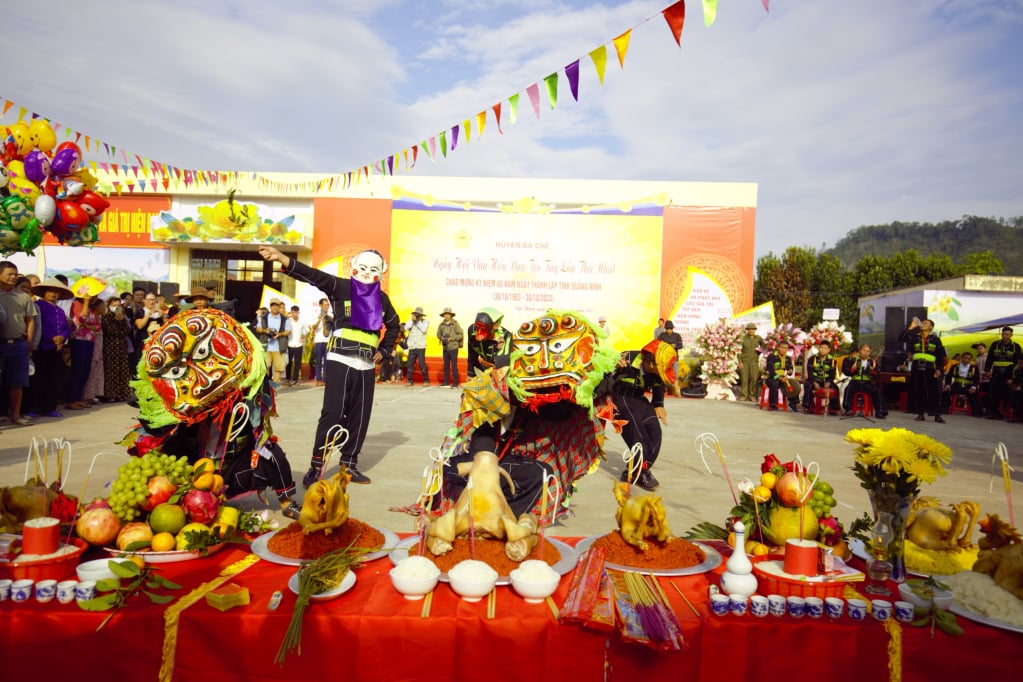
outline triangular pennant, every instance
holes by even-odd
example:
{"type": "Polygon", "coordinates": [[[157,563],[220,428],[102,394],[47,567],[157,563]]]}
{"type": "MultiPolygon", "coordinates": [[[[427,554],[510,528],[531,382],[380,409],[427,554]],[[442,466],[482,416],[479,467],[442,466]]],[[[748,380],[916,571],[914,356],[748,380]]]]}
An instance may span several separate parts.
{"type": "Polygon", "coordinates": [[[762,3],[765,9],[765,11],[769,12],[769,0],[762,0],[762,3]]]}
{"type": "Polygon", "coordinates": [[[412,147],[412,166],[414,167],[416,163],[418,158],[418,155],[419,145],[412,147]]]}
{"type": "Polygon", "coordinates": [[[590,52],[589,55],[595,67],[600,84],[603,85],[607,58],[606,46],[602,45],[590,52]]]}
{"type": "Polygon", "coordinates": [[[476,116],[477,131],[478,137],[482,137],[483,132],[486,124],[486,111],[481,111],[476,116]]]}
{"type": "Polygon", "coordinates": [[[392,155],[387,157],[387,167],[389,175],[393,175],[394,156],[392,155]]]}
{"type": "Polygon", "coordinates": [[[462,125],[464,136],[465,143],[467,144],[470,142],[470,138],[471,124],[469,118],[463,121],[462,125]]]}
{"type": "Polygon", "coordinates": [[[546,77],[544,80],[546,90],[550,103],[551,110],[555,108],[557,100],[558,84],[559,77],[557,72],[555,72],[546,77]]]}
{"type": "MultiPolygon", "coordinates": [[[[619,63],[621,68],[624,68],[624,60],[628,49],[629,41],[631,37],[631,29],[613,39],[613,41],[617,54],[619,63]]],[[[681,1],[677,4],[682,4],[684,9],[684,2],[681,1]]]]}
{"type": "Polygon", "coordinates": [[[24,118],[27,113],[27,109],[24,107],[19,107],[18,121],[20,121],[24,118]]]}
{"type": "MultiPolygon", "coordinates": [[[[499,102],[492,107],[493,112],[494,111],[496,123],[499,130],[499,134],[503,135],[503,131],[501,128],[501,113],[502,103],[499,102]]],[[[482,126],[479,133],[482,135],[482,126]]]]}
{"type": "Polygon", "coordinates": [[[540,116],[538,84],[534,83],[527,88],[527,94],[531,102],[535,114],[538,119],[540,116]]]}
{"type": "Polygon", "coordinates": [[[14,104],[13,102],[9,101],[5,101],[2,114],[3,115],[5,116],[13,106],[14,104]]]}
{"type": "Polygon", "coordinates": [[[142,179],[140,179],[138,184],[139,184],[140,189],[144,191],[146,187],[146,180],[142,179]]]}
{"type": "Polygon", "coordinates": [[[82,133],[76,131],[75,141],[76,145],[80,140],[82,136],[82,133]]]}
{"type": "Polygon", "coordinates": [[[718,0],[702,0],[705,25],[708,27],[712,25],[716,18],[718,0]]]}
{"type": "Polygon", "coordinates": [[[662,13],[671,30],[676,43],[680,46],[680,40],[685,18],[685,4],[684,0],[679,1],[662,11],[662,13]]]}
{"type": "Polygon", "coordinates": [[[447,149],[447,143],[446,132],[442,131],[440,134],[440,145],[442,156],[446,159],[447,149]]]}
{"type": "Polygon", "coordinates": [[[579,60],[577,60],[565,67],[566,76],[568,77],[571,93],[575,101],[578,101],[579,75],[579,60]]]}
{"type": "Polygon", "coordinates": [[[409,153],[409,149],[405,148],[403,151],[403,157],[405,170],[408,171],[409,169],[409,159],[408,161],[409,153]]]}
{"type": "Polygon", "coordinates": [[[509,98],[510,111],[509,113],[510,123],[513,125],[517,122],[517,112],[519,100],[519,95],[520,94],[516,93],[509,98]]]}
{"type": "Polygon", "coordinates": [[[87,152],[89,150],[90,142],[90,136],[85,134],[84,139],[84,147],[87,152]]]}
{"type": "Polygon", "coordinates": [[[457,146],[459,135],[459,125],[454,125],[451,129],[451,151],[455,150],[457,146]]]}
{"type": "Polygon", "coordinates": [[[432,135],[429,139],[430,156],[432,160],[435,160],[436,155],[437,151],[436,142],[436,137],[432,135]]]}

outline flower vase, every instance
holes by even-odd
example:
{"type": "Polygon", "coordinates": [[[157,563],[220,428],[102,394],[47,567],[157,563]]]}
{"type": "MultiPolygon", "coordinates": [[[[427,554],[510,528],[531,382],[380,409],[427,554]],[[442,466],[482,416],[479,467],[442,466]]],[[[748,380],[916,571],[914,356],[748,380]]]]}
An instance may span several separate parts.
{"type": "Polygon", "coordinates": [[[906,496],[893,493],[869,492],[875,523],[877,523],[880,514],[885,513],[890,514],[890,521],[892,538],[888,545],[886,558],[891,564],[892,568],[890,578],[893,582],[902,583],[907,579],[907,570],[905,560],[905,534],[910,508],[915,500],[915,496],[906,496]]]}

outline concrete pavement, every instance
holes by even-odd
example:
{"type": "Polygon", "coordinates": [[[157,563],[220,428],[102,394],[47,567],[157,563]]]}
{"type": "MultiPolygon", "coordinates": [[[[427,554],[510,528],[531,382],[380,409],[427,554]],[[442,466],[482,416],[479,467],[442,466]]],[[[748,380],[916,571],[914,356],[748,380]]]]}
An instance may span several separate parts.
{"type": "MultiPolygon", "coordinates": [[[[994,512],[1007,520],[1008,510],[1000,473],[991,487],[992,457],[997,442],[1005,442],[1016,471],[1013,479],[1017,492],[1023,485],[1023,426],[959,415],[945,417],[947,424],[913,422],[914,416],[893,412],[887,420],[871,424],[860,418],[848,419],[758,410],[756,404],[676,398],[668,398],[663,450],[654,470],[672,529],[679,535],[703,520],[722,524],[733,503],[718,460],[712,455],[707,458],[709,473],[693,448],[694,438],[705,431],[715,434],[721,443],[733,483],[743,477],[758,478],[763,455],[774,452],[783,462],[797,455],[820,464],[821,478],[833,484],[838,505],[833,512],[846,524],[870,508],[867,496],[852,473],[853,447],[842,439],[850,428],[900,426],[930,435],[951,447],[955,454],[948,475],[923,490],[948,504],[970,498],[980,504],[982,513],[994,512]]],[[[371,484],[349,486],[351,515],[365,522],[399,532],[413,530],[413,518],[387,509],[415,502],[430,448],[439,445],[457,412],[460,392],[449,388],[378,384],[370,430],[360,460],[360,469],[374,480],[371,484]]],[[[40,439],[66,438],[72,445],[72,465],[64,487],[68,493],[89,499],[107,494],[104,488],[124,460],[124,448],[113,444],[132,428],[136,411],[124,404],[112,404],[81,411],[67,411],[62,419],[42,419],[29,428],[6,425],[0,431],[0,484],[17,485],[23,481],[26,457],[33,437],[40,439]],[[95,456],[93,471],[85,482],[95,456]]],[[[552,530],[553,535],[582,536],[607,532],[615,526],[612,483],[622,471],[623,440],[612,434],[607,443],[608,460],[597,471],[581,479],[571,504],[572,514],[552,530]]],[[[274,424],[299,482],[308,465],[323,391],[309,383],[278,391],[279,416],[274,424]]],[[[245,506],[261,506],[252,495],[245,506]]]]}

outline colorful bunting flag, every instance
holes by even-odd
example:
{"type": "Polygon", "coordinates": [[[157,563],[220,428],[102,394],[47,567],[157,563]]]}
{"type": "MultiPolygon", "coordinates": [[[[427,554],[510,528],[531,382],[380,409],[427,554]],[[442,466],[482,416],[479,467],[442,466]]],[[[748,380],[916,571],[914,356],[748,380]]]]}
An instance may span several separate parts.
{"type": "Polygon", "coordinates": [[[451,127],[451,151],[455,150],[458,142],[459,134],[459,127],[457,124],[451,127]]]}
{"type": "MultiPolygon", "coordinates": [[[[499,130],[499,134],[503,135],[503,131],[501,127],[501,113],[502,103],[499,102],[492,107],[495,115],[496,124],[499,130]]],[[[482,126],[480,129],[480,133],[482,136],[482,126]]]]}
{"type": "MultiPolygon", "coordinates": [[[[631,36],[632,28],[612,40],[617,53],[619,63],[621,68],[624,68],[624,61],[631,36]]],[[[684,4],[681,0],[679,4],[684,4]]]]}
{"type": "Polygon", "coordinates": [[[446,159],[447,149],[447,143],[446,134],[443,130],[440,134],[440,144],[442,156],[446,159]]]}
{"type": "Polygon", "coordinates": [[[564,68],[569,81],[570,90],[574,100],[578,102],[579,74],[579,60],[576,60],[564,68]]]}
{"type": "Polygon", "coordinates": [[[471,124],[469,119],[465,119],[462,124],[464,135],[464,139],[466,144],[468,144],[470,140],[470,136],[471,124]]]}
{"type": "Polygon", "coordinates": [[[718,0],[702,0],[705,24],[708,28],[713,24],[716,18],[718,0]]]}
{"type": "Polygon", "coordinates": [[[527,94],[530,100],[535,114],[538,119],[540,117],[539,98],[538,84],[535,83],[527,87],[527,94]]]}
{"type": "Polygon", "coordinates": [[[517,112],[519,99],[519,95],[520,94],[516,93],[509,98],[510,112],[510,122],[513,126],[517,120],[517,112]]]}
{"type": "MultiPolygon", "coordinates": [[[[482,111],[476,114],[477,132],[478,137],[482,137],[484,129],[486,124],[486,120],[487,116],[485,111],[482,111]]],[[[468,140],[468,134],[467,137],[468,140]]]]}
{"type": "Polygon", "coordinates": [[[681,47],[680,40],[685,18],[685,5],[684,0],[678,0],[680,1],[662,11],[662,13],[671,30],[677,44],[681,47]]]}
{"type": "Polygon", "coordinates": [[[606,46],[602,45],[601,46],[591,51],[588,55],[593,63],[597,73],[600,84],[603,85],[607,58],[606,46]]]}

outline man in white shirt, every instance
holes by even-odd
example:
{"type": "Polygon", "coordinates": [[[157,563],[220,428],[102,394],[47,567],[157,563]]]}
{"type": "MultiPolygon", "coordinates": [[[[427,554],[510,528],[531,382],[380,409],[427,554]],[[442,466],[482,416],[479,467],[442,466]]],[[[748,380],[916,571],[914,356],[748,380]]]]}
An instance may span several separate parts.
{"type": "Polygon", "coordinates": [[[422,307],[417,307],[413,312],[411,318],[404,326],[407,333],[408,358],[407,363],[407,382],[408,386],[413,386],[413,374],[417,361],[424,379],[423,386],[429,386],[430,382],[425,359],[425,351],[427,343],[427,335],[429,322],[425,317],[422,307]]]}
{"type": "Polygon", "coordinates": [[[266,350],[267,362],[271,380],[277,382],[283,381],[287,364],[286,354],[287,341],[292,329],[291,319],[282,314],[282,300],[274,298],[269,303],[270,313],[264,318],[265,322],[261,325],[268,337],[266,350]]]}
{"type": "Polygon", "coordinates": [[[315,378],[317,387],[323,386],[325,382],[325,363],[328,343],[334,327],[334,318],[329,299],[322,297],[319,301],[319,314],[313,330],[313,358],[315,366],[315,378]]]}
{"type": "Polygon", "coordinates": [[[287,339],[287,367],[286,371],[287,383],[292,386],[298,385],[300,379],[303,353],[306,341],[309,336],[310,328],[309,324],[300,320],[300,306],[292,306],[290,312],[291,331],[287,339]]]}

